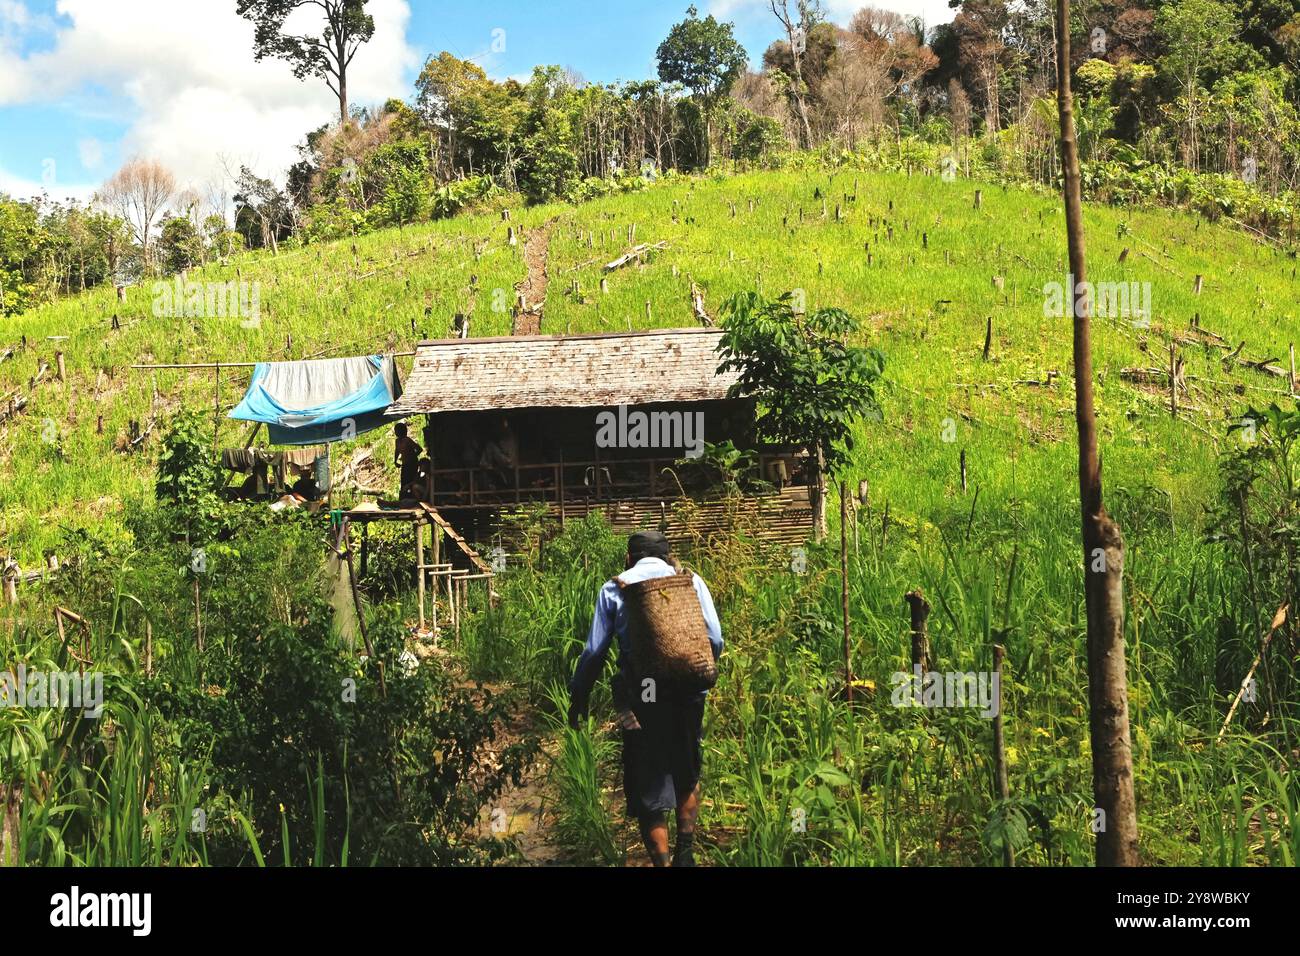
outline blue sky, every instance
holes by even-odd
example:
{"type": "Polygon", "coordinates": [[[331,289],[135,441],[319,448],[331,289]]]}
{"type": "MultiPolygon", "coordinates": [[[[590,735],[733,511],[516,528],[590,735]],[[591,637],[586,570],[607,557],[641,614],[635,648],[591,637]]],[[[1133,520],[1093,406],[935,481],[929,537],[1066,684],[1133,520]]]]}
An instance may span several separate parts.
{"type": "MultiPolygon", "coordinates": [[[[234,14],[235,0],[0,0],[0,191],[23,196],[45,191],[55,198],[87,197],[120,163],[136,153],[159,159],[199,193],[222,189],[226,171],[245,162],[264,175],[280,176],[306,131],[329,121],[335,107],[322,81],[295,81],[285,63],[252,61],[250,26],[234,14]]],[[[596,82],[653,77],[655,50],[673,23],[682,18],[689,1],[504,0],[452,3],[429,0],[369,0],[377,34],[355,59],[350,81],[353,103],[378,103],[391,96],[408,97],[424,57],[445,49],[477,62],[494,77],[526,76],[537,63],[559,63],[596,82]]],[[[764,0],[696,0],[699,9],[735,23],[739,38],[755,63],[779,30],[764,0]]],[[[876,0],[876,5],[924,16],[931,25],[951,19],[946,0],[876,0]]],[[[831,19],[844,23],[860,4],[854,0],[824,0],[831,19]]]]}
{"type": "MultiPolygon", "coordinates": [[[[674,23],[682,19],[692,0],[611,3],[598,0],[555,0],[530,4],[512,0],[491,0],[461,5],[417,2],[412,4],[411,40],[423,50],[447,49],[461,57],[483,56],[479,61],[495,76],[524,75],[538,63],[557,63],[574,68],[594,83],[643,78],[655,75],[655,51],[674,23]],[[494,29],[504,30],[505,52],[491,56],[494,29]]],[[[694,0],[702,15],[711,14],[735,24],[738,37],[755,64],[781,29],[763,0],[694,0]]],[[[945,0],[877,0],[874,5],[922,15],[932,24],[952,19],[945,0]]],[[[831,18],[842,23],[863,3],[852,0],[823,0],[831,18]]]]}

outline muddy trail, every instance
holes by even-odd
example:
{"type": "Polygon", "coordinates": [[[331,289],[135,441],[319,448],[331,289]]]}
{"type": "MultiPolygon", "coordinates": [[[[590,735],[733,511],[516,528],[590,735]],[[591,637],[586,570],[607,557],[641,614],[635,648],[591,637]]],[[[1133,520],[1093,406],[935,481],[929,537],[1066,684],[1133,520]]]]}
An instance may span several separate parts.
{"type": "Polygon", "coordinates": [[[525,234],[523,257],[527,268],[527,277],[515,286],[517,301],[511,335],[538,335],[541,331],[544,305],[549,279],[547,270],[550,240],[554,225],[553,220],[525,234]]]}
{"type": "MultiPolygon", "coordinates": [[[[546,718],[534,711],[525,709],[517,712],[508,725],[500,728],[494,745],[502,749],[532,736],[538,738],[541,749],[519,785],[509,787],[481,813],[477,835],[482,838],[509,839],[518,853],[512,864],[522,866],[606,866],[578,847],[568,845],[559,837],[558,822],[560,796],[552,772],[564,743],[546,718]]],[[[636,821],[626,818],[622,788],[616,785],[607,796],[611,826],[624,851],[624,866],[638,867],[651,865],[641,847],[636,821]]],[[[600,733],[605,734],[615,732],[611,721],[600,733]]],[[[497,685],[489,688],[498,693],[506,689],[497,685]]]]}
{"type": "Polygon", "coordinates": [[[511,840],[517,851],[516,864],[524,866],[556,866],[573,865],[579,862],[572,849],[562,844],[556,832],[557,795],[551,777],[551,769],[561,743],[534,713],[521,710],[508,725],[500,728],[496,744],[502,749],[531,737],[538,737],[542,748],[518,785],[507,787],[480,816],[477,835],[482,838],[511,840]]]}
{"type": "MultiPolygon", "coordinates": [[[[652,865],[642,843],[636,820],[627,815],[619,765],[602,767],[601,777],[605,784],[607,812],[613,837],[622,851],[622,859],[606,863],[577,847],[567,845],[558,835],[559,794],[552,773],[563,743],[544,718],[534,712],[525,711],[517,714],[510,726],[502,728],[497,743],[503,748],[532,735],[540,739],[541,751],[518,787],[510,787],[495,800],[493,807],[485,809],[480,819],[478,836],[512,840],[518,852],[514,864],[522,866],[613,866],[648,868],[652,865]]],[[[611,721],[596,732],[601,736],[616,735],[615,723],[611,721]]],[[[707,866],[702,854],[697,850],[698,865],[707,866]]],[[[702,827],[701,837],[709,839],[702,827]]]]}
{"type": "MultiPolygon", "coordinates": [[[[520,866],[616,866],[648,868],[651,864],[642,844],[636,820],[627,816],[619,765],[602,767],[601,778],[605,782],[606,806],[613,838],[622,851],[622,859],[607,863],[578,847],[568,845],[559,837],[558,822],[560,797],[552,771],[559,757],[563,742],[545,717],[532,710],[525,709],[517,712],[508,725],[500,728],[495,745],[502,749],[532,736],[539,739],[541,750],[518,786],[508,788],[481,813],[477,835],[482,838],[507,839],[513,842],[518,855],[510,862],[520,866]]],[[[596,732],[602,736],[617,734],[614,721],[610,721],[596,732]]],[[[498,693],[506,689],[500,686],[488,688],[498,693]]]]}

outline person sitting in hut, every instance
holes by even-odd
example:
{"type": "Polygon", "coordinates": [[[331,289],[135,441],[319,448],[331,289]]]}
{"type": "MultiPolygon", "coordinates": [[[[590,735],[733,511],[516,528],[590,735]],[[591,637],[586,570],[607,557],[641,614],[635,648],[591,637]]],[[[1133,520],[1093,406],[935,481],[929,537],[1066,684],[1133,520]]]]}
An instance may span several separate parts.
{"type": "Polygon", "coordinates": [[[292,495],[306,502],[319,501],[324,497],[314,475],[308,474],[299,478],[289,489],[292,495]]]}
{"type": "Polygon", "coordinates": [[[400,467],[399,499],[421,498],[422,491],[420,463],[423,451],[419,444],[409,437],[407,424],[400,422],[395,425],[395,434],[396,438],[394,463],[400,467]]]}
{"type": "Polygon", "coordinates": [[[228,496],[233,500],[252,501],[267,497],[270,489],[269,464],[267,460],[255,452],[249,452],[247,456],[250,472],[248,476],[237,489],[232,489],[228,496]]]}
{"type": "Polygon", "coordinates": [[[511,487],[514,482],[514,473],[519,461],[519,450],[518,441],[507,417],[503,417],[498,420],[496,431],[492,438],[485,443],[479,465],[488,473],[488,477],[493,487],[498,489],[511,487]]]}

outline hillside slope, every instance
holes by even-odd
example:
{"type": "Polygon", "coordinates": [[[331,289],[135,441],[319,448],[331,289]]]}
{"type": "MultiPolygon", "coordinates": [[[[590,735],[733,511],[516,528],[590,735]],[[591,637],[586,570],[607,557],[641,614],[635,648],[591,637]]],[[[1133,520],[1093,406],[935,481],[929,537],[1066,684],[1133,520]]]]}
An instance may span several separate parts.
{"type": "MultiPolygon", "coordinates": [[[[960,488],[959,457],[966,451],[968,479],[988,504],[1045,492],[1071,510],[1073,439],[1069,320],[1044,316],[1044,284],[1065,283],[1062,217],[1055,196],[941,178],[843,171],[765,173],[676,182],[579,206],[542,206],[513,213],[522,240],[507,244],[507,223],[491,212],[271,256],[260,252],[189,273],[188,280],[259,283],[261,326],[248,329],[236,318],[154,315],[155,290],[149,282],[131,289],[124,304],[105,289],[29,313],[0,329],[0,350],[28,342],[0,366],[0,407],[25,397],[28,405],[0,427],[0,548],[29,564],[57,546],[61,527],[116,526],[122,509],[151,491],[151,441],[135,453],[124,451],[131,419],[146,427],[180,405],[232,408],[247,381],[247,369],[212,371],[131,371],[131,364],[270,360],[409,350],[419,338],[448,336],[453,313],[468,312],[474,336],[510,334],[517,286],[528,297],[540,262],[549,282],[541,322],[544,334],[694,325],[690,289],[697,284],[711,313],[732,293],[756,287],[769,294],[801,289],[809,306],[840,305],[866,319],[873,340],[889,357],[885,422],[867,429],[859,451],[861,470],[896,514],[921,514],[960,488]],[[647,261],[608,275],[608,293],[600,292],[601,266],[627,249],[632,241],[666,245],[647,261]],[[65,353],[66,385],[52,374],[56,350],[65,353]],[[989,362],[982,357],[988,318],[993,319],[989,362]],[[42,364],[51,370],[32,388],[42,364]]],[[[1285,387],[1283,379],[1239,368],[1225,373],[1217,345],[1179,347],[1191,388],[1178,424],[1167,415],[1167,384],[1122,382],[1123,367],[1167,368],[1169,335],[1211,341],[1187,331],[1193,316],[1229,344],[1247,343],[1242,357],[1283,359],[1297,332],[1295,262],[1230,227],[1213,226],[1190,214],[1090,207],[1087,216],[1091,281],[1149,283],[1154,315],[1149,331],[1119,317],[1100,324],[1096,341],[1102,438],[1111,487],[1173,501],[1173,521],[1193,519],[1212,473],[1214,441],[1229,416],[1285,387]]],[[[240,440],[240,425],[222,420],[221,442],[240,440]]]]}
{"type": "MultiPolygon", "coordinates": [[[[1045,286],[1065,283],[1062,214],[1055,196],[935,177],[794,171],[678,181],[592,203],[487,213],[273,256],[259,253],[191,274],[191,280],[260,282],[261,321],[154,316],[151,288],[132,289],[122,306],[102,291],[29,314],[4,329],[0,352],[24,335],[28,345],[0,364],[0,396],[19,394],[29,403],[0,427],[0,547],[31,567],[73,527],[122,535],[128,509],[151,497],[156,439],[174,408],[230,409],[244,391],[247,370],[195,371],[131,372],[131,364],[262,360],[409,350],[420,337],[448,335],[454,313],[470,313],[472,335],[585,332],[694,325],[693,286],[715,317],[728,295],[755,287],[853,311],[888,361],[882,421],[865,421],[847,483],[869,482],[870,496],[849,537],[849,646],[842,635],[839,553],[813,548],[804,573],[735,539],[688,558],[713,588],[728,645],[705,733],[704,843],[713,862],[748,864],[942,865],[996,862],[1010,840],[1022,866],[1092,862],[1092,786],[1082,608],[1069,320],[1051,310],[1045,286]],[[934,605],[929,630],[938,670],[985,672],[996,641],[1008,651],[1001,697],[1013,803],[991,797],[990,723],[976,710],[911,711],[885,691],[908,664],[909,624],[902,595],[919,586],[934,605]],[[640,242],[662,247],[651,256],[607,275],[602,266],[640,242]],[[851,709],[841,697],[846,649],[861,693],[851,709]],[[66,384],[50,373],[29,384],[57,349],[65,352],[66,384]],[[148,438],[127,450],[130,420],[143,422],[148,438]],[[790,813],[806,814],[807,830],[793,831],[790,813]],[[527,313],[511,314],[519,292],[527,313]]],[[[1214,741],[1276,604],[1234,550],[1207,540],[1206,507],[1220,497],[1219,456],[1247,406],[1285,400],[1286,379],[1241,362],[1285,357],[1297,331],[1295,261],[1240,232],[1168,210],[1087,209],[1091,280],[1150,283],[1150,326],[1123,315],[1097,319],[1095,343],[1107,500],[1126,534],[1126,642],[1143,862],[1212,865],[1293,861],[1300,852],[1289,677],[1241,709],[1222,746],[1214,741]],[[1186,386],[1171,417],[1166,374],[1171,339],[1186,386]]],[[[597,591],[620,544],[572,521],[572,531],[498,579],[498,606],[471,615],[457,653],[473,678],[524,690],[540,715],[568,676],[597,591]]],[[[584,754],[592,736],[565,737],[585,786],[616,778],[610,747],[584,754]]],[[[299,568],[236,563],[212,576],[229,588],[299,568]]],[[[184,612],[158,624],[159,640],[194,646],[184,612]]],[[[243,425],[217,419],[213,443],[241,442],[243,425]]],[[[588,786],[589,820],[605,819],[605,791],[588,786]]],[[[364,435],[390,461],[391,432],[364,435]]]]}

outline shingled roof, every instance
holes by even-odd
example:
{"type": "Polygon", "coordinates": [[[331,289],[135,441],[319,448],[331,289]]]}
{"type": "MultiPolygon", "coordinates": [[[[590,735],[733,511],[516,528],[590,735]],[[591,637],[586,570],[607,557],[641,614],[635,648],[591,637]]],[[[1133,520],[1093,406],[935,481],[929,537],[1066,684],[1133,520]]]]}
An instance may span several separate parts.
{"type": "Polygon", "coordinates": [[[712,329],[672,329],[624,333],[562,336],[534,336],[426,341],[419,344],[402,398],[387,412],[392,417],[448,411],[500,410],[537,407],[605,407],[724,399],[737,374],[716,374],[720,359],[715,350],[723,332],[712,329]]]}

